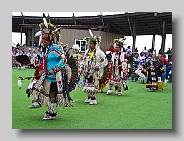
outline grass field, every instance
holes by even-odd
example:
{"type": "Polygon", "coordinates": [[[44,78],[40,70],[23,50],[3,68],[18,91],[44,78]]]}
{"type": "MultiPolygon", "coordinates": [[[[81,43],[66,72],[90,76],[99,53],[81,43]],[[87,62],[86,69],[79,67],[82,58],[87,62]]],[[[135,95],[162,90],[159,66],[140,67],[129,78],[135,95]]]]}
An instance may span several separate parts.
{"type": "Polygon", "coordinates": [[[12,72],[12,129],[172,129],[172,83],[167,82],[165,90],[159,90],[155,92],[149,92],[145,85],[140,82],[132,82],[128,79],[127,82],[129,89],[128,91],[123,91],[124,96],[119,96],[114,93],[110,95],[106,95],[106,89],[104,93],[99,93],[97,97],[98,105],[90,105],[84,102],[87,95],[81,91],[75,90],[71,92],[72,99],[77,100],[77,102],[73,104],[73,107],[64,107],[58,106],[57,109],[58,114],[56,120],[44,121],[42,119],[45,112],[47,108],[46,106],[36,109],[30,109],[26,108],[31,104],[31,98],[28,98],[25,92],[30,81],[24,79],[22,89],[18,90],[17,81],[19,76],[25,77],[28,76],[32,76],[34,72],[34,69],[19,70],[13,67],[12,72]]]}

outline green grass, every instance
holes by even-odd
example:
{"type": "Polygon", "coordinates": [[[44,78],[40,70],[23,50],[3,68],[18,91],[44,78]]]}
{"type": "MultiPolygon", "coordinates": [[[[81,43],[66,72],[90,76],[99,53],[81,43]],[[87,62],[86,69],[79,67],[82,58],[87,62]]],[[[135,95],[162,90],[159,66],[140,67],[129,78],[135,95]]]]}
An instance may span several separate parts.
{"type": "Polygon", "coordinates": [[[149,92],[145,85],[140,82],[131,82],[129,79],[127,82],[129,89],[128,91],[123,91],[124,95],[123,96],[119,96],[115,94],[107,95],[106,94],[107,89],[104,93],[99,93],[97,97],[98,105],[90,105],[84,102],[87,96],[86,94],[81,91],[80,92],[76,90],[72,91],[71,95],[74,100],[77,100],[77,102],[73,104],[73,107],[64,107],[58,106],[57,109],[58,114],[56,120],[47,121],[43,121],[42,118],[47,108],[46,106],[36,109],[30,109],[26,108],[31,104],[31,99],[27,97],[25,91],[30,81],[24,79],[22,89],[18,90],[17,81],[19,76],[25,77],[28,76],[32,76],[34,72],[34,69],[19,70],[13,67],[12,72],[12,128],[15,129],[172,129],[172,83],[167,83],[165,90],[159,90],[155,92],[149,92]]]}

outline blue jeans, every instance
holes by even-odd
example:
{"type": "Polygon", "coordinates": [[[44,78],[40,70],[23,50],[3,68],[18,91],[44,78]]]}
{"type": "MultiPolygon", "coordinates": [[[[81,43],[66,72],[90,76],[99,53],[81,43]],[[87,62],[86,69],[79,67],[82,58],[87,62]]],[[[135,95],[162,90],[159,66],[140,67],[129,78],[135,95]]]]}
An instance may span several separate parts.
{"type": "Polygon", "coordinates": [[[171,69],[172,71],[172,66],[168,66],[166,70],[166,78],[168,78],[168,76],[171,69]]]}

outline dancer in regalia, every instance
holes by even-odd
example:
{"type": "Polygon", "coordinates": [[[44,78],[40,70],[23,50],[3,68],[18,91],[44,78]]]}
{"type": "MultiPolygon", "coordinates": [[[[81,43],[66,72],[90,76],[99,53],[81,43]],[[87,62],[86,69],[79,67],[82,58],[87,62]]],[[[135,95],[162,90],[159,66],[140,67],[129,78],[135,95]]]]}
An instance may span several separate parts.
{"type": "Polygon", "coordinates": [[[57,109],[55,108],[59,105],[62,105],[66,107],[71,105],[71,100],[70,93],[75,82],[78,76],[78,69],[76,64],[76,60],[72,56],[68,57],[65,58],[65,57],[59,46],[60,44],[60,32],[58,28],[54,25],[49,22],[47,22],[45,14],[43,16],[43,23],[39,24],[40,28],[40,32],[39,30],[35,35],[40,37],[39,44],[43,43],[44,48],[46,48],[46,51],[43,57],[43,59],[42,63],[39,67],[39,72],[37,72],[38,76],[30,88],[33,100],[32,105],[27,108],[33,109],[31,108],[37,108],[41,107],[45,104],[48,108],[45,113],[43,120],[48,120],[55,119],[57,114],[57,109]]]}
{"type": "Polygon", "coordinates": [[[147,59],[147,60],[144,65],[143,68],[147,70],[148,74],[146,85],[146,88],[149,88],[150,93],[151,92],[155,92],[159,88],[163,89],[164,85],[164,84],[161,80],[161,76],[160,78],[158,74],[163,73],[162,68],[163,68],[163,64],[162,63],[159,59],[158,56],[152,55],[152,57],[147,59]]]}
{"type": "Polygon", "coordinates": [[[124,90],[128,90],[128,85],[127,87],[126,81],[128,77],[128,68],[127,61],[125,61],[125,53],[121,51],[122,47],[121,40],[120,41],[116,43],[115,50],[113,54],[112,53],[112,57],[110,63],[110,72],[111,72],[108,79],[108,90],[106,94],[108,95],[112,93],[113,93],[113,91],[112,87],[114,86],[117,91],[117,95],[123,95],[121,87],[123,87],[124,90]]]}
{"type": "Polygon", "coordinates": [[[108,71],[106,71],[106,69],[108,70],[108,62],[105,54],[99,47],[101,38],[96,35],[94,37],[91,31],[90,29],[89,31],[91,36],[83,39],[86,40],[89,46],[89,49],[86,50],[81,63],[80,64],[80,73],[83,77],[83,90],[86,94],[87,92],[87,99],[84,101],[86,102],[90,104],[90,105],[97,104],[96,96],[98,92],[98,86],[103,83],[107,80],[108,71]]]}

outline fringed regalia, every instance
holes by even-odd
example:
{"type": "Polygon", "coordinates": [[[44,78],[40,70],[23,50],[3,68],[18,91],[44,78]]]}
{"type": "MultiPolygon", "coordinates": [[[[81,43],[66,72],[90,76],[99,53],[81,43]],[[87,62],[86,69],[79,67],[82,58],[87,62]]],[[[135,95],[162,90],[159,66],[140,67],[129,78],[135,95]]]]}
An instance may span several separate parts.
{"type": "Polygon", "coordinates": [[[127,86],[126,81],[128,77],[128,65],[126,60],[125,62],[125,52],[123,52],[123,48],[124,42],[126,38],[122,37],[122,38],[115,40],[116,46],[114,46],[119,48],[117,51],[115,48],[115,52],[112,55],[111,60],[109,62],[110,68],[110,73],[108,77],[108,88],[107,95],[112,93],[113,92],[112,87],[113,86],[116,88],[114,89],[118,91],[117,94],[119,95],[123,95],[122,90],[121,92],[121,88],[122,86],[124,90],[128,90],[128,84],[127,86]]]}
{"type": "MultiPolygon", "coordinates": [[[[92,97],[96,97],[96,96],[98,92],[98,86],[100,85],[100,81],[102,81],[102,78],[104,78],[104,67],[107,66],[107,60],[105,55],[104,52],[99,49],[95,49],[94,51],[90,51],[90,49],[88,49],[84,55],[83,60],[80,65],[81,65],[81,68],[83,76],[84,77],[83,80],[84,85],[83,90],[86,94],[87,93],[89,100],[92,97]],[[95,70],[95,66],[98,66],[99,68],[99,70],[95,70]],[[93,54],[95,55],[92,55],[93,54]]],[[[103,82],[101,82],[102,83],[107,80],[103,80],[103,82]]]]}
{"type": "Polygon", "coordinates": [[[38,77],[31,82],[28,88],[29,88],[29,93],[32,94],[32,105],[27,107],[30,108],[38,108],[44,106],[42,105],[46,105],[48,108],[45,115],[43,119],[55,119],[55,118],[57,114],[56,108],[58,105],[62,105],[65,107],[72,106],[70,94],[70,92],[75,89],[73,88],[76,80],[78,76],[78,67],[74,58],[70,53],[70,55],[65,57],[65,56],[59,46],[60,44],[60,34],[59,29],[49,22],[48,24],[47,22],[44,14],[44,19],[43,17],[44,23],[39,24],[40,28],[40,32],[39,30],[35,35],[35,36],[39,36],[41,37],[39,42],[40,44],[42,39],[46,34],[48,37],[48,41],[50,41],[51,45],[47,48],[44,57],[43,55],[43,59],[41,67],[39,71],[39,77],[38,77]],[[54,74],[49,74],[50,70],[53,70],[54,74]],[[54,96],[53,94],[54,91],[54,96]]]}
{"type": "MultiPolygon", "coordinates": [[[[91,41],[96,43],[94,50],[88,49],[86,51],[83,57],[83,59],[81,63],[80,64],[80,75],[84,76],[83,77],[83,92],[87,93],[88,98],[84,101],[86,102],[89,102],[89,104],[97,104],[96,100],[96,96],[98,92],[98,86],[105,82],[107,80],[108,70],[107,72],[103,71],[108,67],[108,62],[105,53],[101,50],[99,49],[100,39],[102,38],[95,36],[94,37],[91,33],[91,37],[88,37],[84,39],[88,42],[92,42],[91,41]],[[95,67],[97,67],[100,69],[96,70],[95,71],[95,67]]],[[[90,30],[89,30],[90,32],[92,31],[90,30]]]]}
{"type": "MultiPolygon", "coordinates": [[[[66,60],[68,59],[64,58],[60,58],[63,60],[63,68],[55,73],[56,79],[57,84],[58,88],[57,100],[59,105],[69,106],[70,105],[67,101],[67,98],[70,103],[71,98],[69,93],[73,90],[74,90],[73,85],[74,87],[75,82],[74,82],[78,76],[78,73],[74,73],[78,71],[77,65],[75,63],[76,60],[71,56],[69,57],[67,63],[66,60]]],[[[32,86],[32,92],[34,105],[38,105],[38,103],[41,107],[44,103],[46,104],[47,102],[45,101],[49,101],[48,98],[50,87],[50,82],[46,80],[45,79],[46,67],[45,57],[42,58],[45,60],[44,62],[43,60],[43,70],[40,70],[40,75],[39,79],[35,79],[33,80],[28,88],[31,88],[32,86]],[[38,102],[37,104],[35,103],[38,102]]]]}
{"type": "Polygon", "coordinates": [[[164,84],[165,83],[161,82],[161,77],[158,77],[158,73],[161,73],[162,69],[162,62],[161,62],[157,59],[153,58],[149,58],[144,65],[143,68],[147,70],[148,74],[146,85],[146,89],[147,88],[151,89],[149,91],[153,92],[157,90],[158,88],[162,88],[163,89],[164,84]]]}
{"type": "Polygon", "coordinates": [[[108,78],[108,89],[107,94],[111,94],[113,92],[112,87],[113,86],[116,88],[114,89],[118,91],[117,93],[118,95],[122,95],[121,87],[123,87],[124,90],[128,90],[128,85],[127,87],[126,81],[128,77],[128,67],[126,62],[124,62],[124,53],[122,52],[115,52],[112,54],[112,58],[110,62],[109,61],[110,67],[110,74],[108,78]]]}

